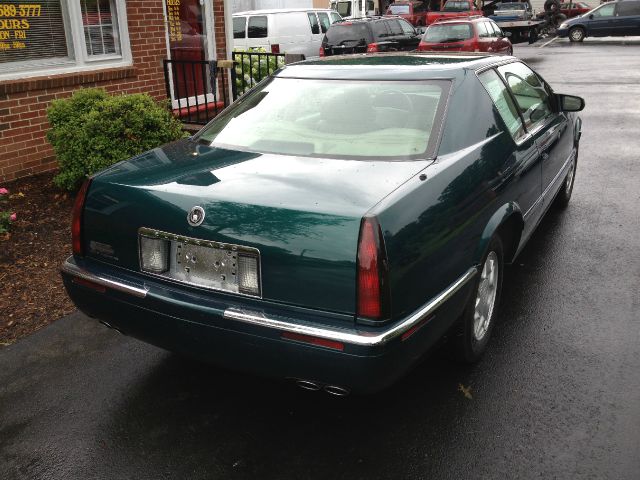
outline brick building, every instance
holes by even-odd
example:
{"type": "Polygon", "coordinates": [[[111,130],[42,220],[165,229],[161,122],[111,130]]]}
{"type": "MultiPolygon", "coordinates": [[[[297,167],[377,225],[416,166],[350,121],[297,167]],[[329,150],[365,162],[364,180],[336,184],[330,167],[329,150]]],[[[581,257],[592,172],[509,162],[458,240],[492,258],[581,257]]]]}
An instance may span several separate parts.
{"type": "Polygon", "coordinates": [[[48,127],[46,110],[52,100],[69,96],[80,87],[104,87],[108,92],[131,93],[146,92],[158,99],[166,98],[164,59],[211,60],[229,58],[232,39],[228,41],[226,32],[230,32],[231,8],[228,0],[0,0],[0,124],[0,183],[5,181],[56,168],[56,161],[52,149],[45,137],[48,127]]]}

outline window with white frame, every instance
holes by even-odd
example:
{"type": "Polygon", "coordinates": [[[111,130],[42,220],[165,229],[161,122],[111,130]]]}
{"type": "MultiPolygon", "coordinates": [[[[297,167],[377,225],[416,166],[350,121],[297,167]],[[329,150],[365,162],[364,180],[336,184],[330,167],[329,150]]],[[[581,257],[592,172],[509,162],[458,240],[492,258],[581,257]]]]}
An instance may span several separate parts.
{"type": "Polygon", "coordinates": [[[0,0],[0,79],[53,73],[57,72],[90,70],[103,66],[130,63],[131,59],[126,24],[126,0],[0,0]]]}

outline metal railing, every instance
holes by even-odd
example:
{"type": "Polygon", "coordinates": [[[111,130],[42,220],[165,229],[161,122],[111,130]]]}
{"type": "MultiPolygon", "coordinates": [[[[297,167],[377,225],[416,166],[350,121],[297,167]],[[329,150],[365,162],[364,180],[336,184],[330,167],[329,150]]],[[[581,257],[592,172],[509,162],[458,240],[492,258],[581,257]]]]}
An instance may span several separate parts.
{"type": "Polygon", "coordinates": [[[263,79],[273,73],[278,69],[285,65],[285,54],[247,51],[234,51],[232,56],[235,66],[232,74],[233,84],[232,82],[233,99],[235,100],[242,95],[247,92],[263,79]]]}
{"type": "Polygon", "coordinates": [[[163,63],[167,96],[171,101],[171,107],[174,115],[184,122],[196,124],[205,124],[231,103],[228,90],[233,69],[231,62],[223,62],[200,60],[174,60],[165,59],[163,63]]]}

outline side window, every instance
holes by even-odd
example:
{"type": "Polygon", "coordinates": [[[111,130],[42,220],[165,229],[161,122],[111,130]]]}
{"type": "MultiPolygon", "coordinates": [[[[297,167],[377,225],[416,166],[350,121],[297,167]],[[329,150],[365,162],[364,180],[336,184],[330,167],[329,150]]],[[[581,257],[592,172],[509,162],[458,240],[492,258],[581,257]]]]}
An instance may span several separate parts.
{"type": "Polygon", "coordinates": [[[640,15],[640,2],[621,2],[623,3],[618,3],[616,12],[616,16],[636,16],[640,15]]]}
{"type": "Polygon", "coordinates": [[[487,22],[482,21],[476,23],[476,27],[478,32],[478,37],[483,38],[487,38],[491,37],[493,32],[489,32],[488,28],[487,27],[487,22]]]}
{"type": "Polygon", "coordinates": [[[388,26],[391,32],[391,35],[396,36],[396,35],[400,35],[404,34],[398,20],[391,20],[388,22],[388,26]]]}
{"type": "Polygon", "coordinates": [[[608,3],[610,4],[606,4],[600,8],[592,12],[595,18],[600,17],[608,17],[613,16],[614,13],[615,3],[608,3]]]}
{"type": "Polygon", "coordinates": [[[497,24],[493,22],[489,22],[489,24],[493,27],[495,35],[498,38],[503,38],[504,36],[504,34],[500,28],[497,24]]]}
{"type": "Polygon", "coordinates": [[[543,83],[537,75],[530,69],[522,63],[511,63],[497,68],[511,90],[515,98],[517,104],[524,118],[526,127],[529,128],[548,117],[552,112],[549,95],[543,83]]]}
{"type": "Polygon", "coordinates": [[[307,13],[311,29],[311,33],[314,34],[319,34],[320,32],[320,26],[317,19],[316,14],[312,12],[307,13]]]}
{"type": "Polygon", "coordinates": [[[320,24],[322,33],[326,33],[331,23],[328,14],[324,12],[318,12],[318,17],[320,24]]]}
{"type": "Polygon", "coordinates": [[[234,39],[245,38],[246,36],[246,17],[233,17],[233,33],[234,39]]]}
{"type": "Polygon", "coordinates": [[[331,12],[330,15],[331,19],[331,23],[335,23],[336,22],[341,21],[341,17],[337,13],[331,12]]]}
{"type": "Polygon", "coordinates": [[[398,20],[399,23],[402,30],[403,34],[409,36],[413,36],[415,35],[415,31],[412,25],[410,24],[406,21],[402,20],[398,20]]]}
{"type": "Polygon", "coordinates": [[[267,16],[253,16],[249,17],[248,26],[248,38],[266,38],[268,35],[267,20],[267,16]]]}
{"type": "Polygon", "coordinates": [[[499,32],[499,27],[497,27],[497,25],[490,21],[487,21],[486,24],[488,30],[491,37],[500,38],[501,36],[499,32]]]}
{"type": "Polygon", "coordinates": [[[525,131],[516,106],[508,92],[506,86],[498,75],[494,70],[489,70],[479,75],[479,78],[495,105],[500,115],[513,138],[517,140],[524,135],[525,131]]]}
{"type": "Polygon", "coordinates": [[[372,22],[371,25],[373,31],[374,39],[384,39],[390,35],[387,26],[386,22],[379,21],[377,22],[372,22]]]}

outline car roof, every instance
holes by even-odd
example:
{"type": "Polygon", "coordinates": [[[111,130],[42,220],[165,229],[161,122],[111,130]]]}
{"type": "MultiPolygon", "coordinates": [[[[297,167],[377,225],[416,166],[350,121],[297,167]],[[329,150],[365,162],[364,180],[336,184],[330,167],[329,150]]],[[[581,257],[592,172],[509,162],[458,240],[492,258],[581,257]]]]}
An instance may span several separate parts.
{"type": "Polygon", "coordinates": [[[429,25],[429,27],[433,25],[453,24],[468,23],[472,23],[482,21],[489,21],[493,22],[493,20],[487,17],[478,15],[476,16],[464,17],[460,17],[451,19],[443,20],[437,20],[429,25]]]}
{"type": "Polygon", "coordinates": [[[494,56],[484,53],[447,53],[443,54],[431,52],[394,52],[374,54],[356,54],[327,57],[290,64],[284,67],[277,73],[277,77],[290,78],[324,79],[409,80],[432,79],[448,79],[463,75],[465,71],[471,70],[475,71],[490,66],[514,60],[512,57],[494,56]]]}
{"type": "Polygon", "coordinates": [[[251,15],[279,14],[283,13],[298,12],[308,12],[313,11],[328,12],[335,11],[328,8],[284,8],[282,9],[271,9],[255,10],[251,10],[233,13],[232,16],[251,15]]]}

